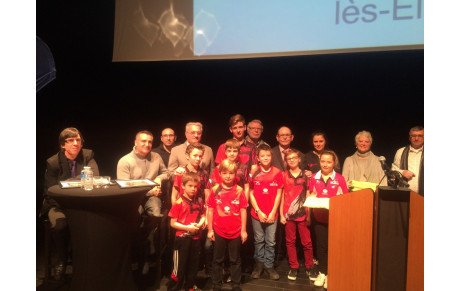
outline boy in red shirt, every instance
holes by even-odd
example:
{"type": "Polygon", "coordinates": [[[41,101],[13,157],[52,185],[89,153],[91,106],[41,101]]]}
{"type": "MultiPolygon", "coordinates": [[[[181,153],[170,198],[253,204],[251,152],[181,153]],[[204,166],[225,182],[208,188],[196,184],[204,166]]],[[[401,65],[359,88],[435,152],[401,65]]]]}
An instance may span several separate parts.
{"type": "MultiPolygon", "coordinates": [[[[256,155],[256,149],[255,145],[247,141],[244,137],[246,130],[245,118],[241,114],[237,114],[230,117],[229,122],[229,131],[233,134],[233,139],[237,141],[240,145],[239,158],[239,162],[245,165],[250,169],[251,166],[257,164],[256,155]]],[[[226,153],[226,149],[225,144],[220,145],[217,152],[215,160],[216,166],[223,160],[227,158],[226,153]]]]}
{"type": "Polygon", "coordinates": [[[265,268],[272,280],[279,280],[279,275],[274,268],[275,250],[275,236],[277,224],[278,211],[280,202],[283,182],[282,181],[282,173],[278,168],[271,166],[272,154],[272,149],[266,145],[260,145],[257,150],[257,157],[260,164],[254,172],[250,181],[250,199],[252,206],[251,215],[254,234],[254,245],[255,247],[254,256],[256,263],[255,267],[251,275],[252,278],[258,279],[265,268]]]}
{"type": "MultiPolygon", "coordinates": [[[[188,162],[185,167],[180,167],[176,169],[171,197],[171,204],[174,205],[179,197],[179,195],[183,193],[182,182],[182,175],[185,173],[193,172],[197,173],[200,179],[198,187],[197,199],[205,205],[210,192],[211,185],[209,181],[209,173],[200,167],[205,150],[204,145],[197,143],[193,143],[188,145],[185,152],[188,162]]],[[[211,270],[212,258],[212,242],[207,238],[206,231],[202,233],[201,242],[203,246],[204,250],[200,259],[200,266],[204,265],[206,269],[206,273],[209,274],[211,270]]]]}
{"type": "Polygon", "coordinates": [[[240,252],[241,244],[245,242],[247,238],[246,225],[247,216],[246,211],[248,204],[242,188],[236,184],[235,178],[237,170],[237,164],[225,158],[218,167],[222,179],[222,183],[213,186],[207,203],[208,209],[207,217],[208,223],[208,238],[214,242],[213,270],[212,272],[213,290],[221,290],[222,286],[222,265],[224,261],[226,249],[228,248],[228,256],[230,263],[230,273],[233,291],[241,290],[240,286],[241,278],[241,263],[240,252]]]}
{"type": "Polygon", "coordinates": [[[286,245],[290,269],[288,276],[288,280],[296,280],[299,267],[299,263],[297,259],[296,238],[296,232],[298,231],[304,254],[305,262],[305,266],[307,270],[307,274],[312,280],[316,279],[318,273],[313,262],[313,257],[312,244],[309,227],[307,227],[308,209],[303,206],[306,198],[308,183],[308,179],[304,172],[300,169],[299,164],[301,160],[300,154],[297,150],[289,149],[284,153],[285,161],[287,165],[287,171],[283,172],[283,193],[281,197],[280,212],[280,223],[285,224],[285,229],[286,245]]]}
{"type": "Polygon", "coordinates": [[[174,182],[172,191],[171,196],[171,204],[174,205],[179,197],[179,194],[183,193],[182,183],[181,182],[183,173],[193,172],[197,173],[200,178],[200,180],[197,197],[204,202],[209,195],[210,191],[209,174],[205,170],[200,167],[202,159],[204,154],[205,148],[202,144],[198,143],[193,144],[189,144],[186,149],[186,156],[188,160],[188,164],[184,167],[179,167],[175,172],[174,182]]]}
{"type": "Polygon", "coordinates": [[[169,213],[171,220],[170,224],[172,228],[176,229],[176,235],[174,243],[173,262],[174,267],[168,285],[167,290],[180,290],[185,279],[184,286],[186,290],[193,290],[198,269],[200,253],[200,244],[201,229],[205,222],[205,213],[203,203],[199,201],[197,195],[199,187],[200,178],[196,173],[190,172],[182,175],[182,186],[184,190],[180,197],[172,207],[169,213]]]}
{"type": "MultiPolygon", "coordinates": [[[[236,163],[237,167],[235,175],[235,183],[243,189],[247,200],[249,199],[249,187],[248,180],[249,170],[247,164],[241,163],[239,156],[240,149],[240,145],[238,141],[234,139],[228,139],[225,144],[225,154],[230,162],[236,163]]],[[[220,175],[220,171],[218,167],[216,167],[211,177],[211,181],[213,186],[222,183],[222,179],[220,175]]]]}

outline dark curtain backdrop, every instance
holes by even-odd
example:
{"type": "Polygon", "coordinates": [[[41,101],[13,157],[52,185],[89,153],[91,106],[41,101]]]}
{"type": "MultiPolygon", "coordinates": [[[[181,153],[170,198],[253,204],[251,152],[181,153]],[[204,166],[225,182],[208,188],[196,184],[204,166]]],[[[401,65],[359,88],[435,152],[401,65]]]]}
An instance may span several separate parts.
{"type": "Polygon", "coordinates": [[[283,125],[290,127],[295,136],[292,146],[304,151],[311,150],[310,135],[313,130],[322,129],[329,135],[329,145],[337,152],[342,163],[346,157],[354,152],[354,135],[361,130],[369,130],[375,139],[371,149],[377,155],[384,155],[390,164],[397,149],[408,143],[408,131],[411,126],[424,124],[424,51],[419,50],[251,59],[166,62],[111,63],[113,39],[114,4],[92,2],[39,1],[37,5],[37,34],[49,47],[54,56],[56,67],[56,79],[37,92],[36,157],[37,208],[41,201],[46,158],[58,151],[58,135],[64,127],[75,126],[81,130],[86,141],[85,147],[93,149],[102,174],[115,177],[118,159],[131,150],[135,133],[142,129],[148,129],[155,134],[154,146],[158,145],[160,132],[164,127],[171,127],[177,131],[179,143],[184,140],[184,126],[187,121],[201,121],[204,125],[203,142],[214,150],[230,136],[227,123],[231,114],[242,113],[248,121],[255,118],[263,120],[265,128],[263,138],[272,145],[276,144],[276,130],[283,125]]]}

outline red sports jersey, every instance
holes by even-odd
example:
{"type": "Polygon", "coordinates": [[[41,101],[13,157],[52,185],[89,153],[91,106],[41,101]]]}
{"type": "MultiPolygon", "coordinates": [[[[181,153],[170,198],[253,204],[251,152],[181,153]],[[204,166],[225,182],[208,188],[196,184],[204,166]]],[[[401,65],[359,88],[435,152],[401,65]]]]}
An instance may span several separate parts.
{"type": "MultiPolygon", "coordinates": [[[[278,189],[282,188],[283,184],[281,171],[278,168],[271,166],[269,172],[265,172],[261,170],[260,165],[251,179],[249,184],[251,189],[253,189],[253,195],[258,205],[260,210],[268,216],[273,209],[278,189]]],[[[258,219],[258,215],[254,212],[256,211],[252,207],[251,214],[253,218],[258,219]]],[[[276,210],[275,219],[278,217],[278,212],[276,210]]]]}
{"type": "Polygon", "coordinates": [[[283,216],[288,220],[300,221],[304,221],[306,218],[306,207],[303,206],[306,198],[307,186],[307,178],[302,170],[296,178],[288,170],[282,173],[283,178],[284,202],[282,209],[283,216]]]}
{"type": "MultiPolygon", "coordinates": [[[[238,162],[238,166],[235,179],[237,185],[244,189],[244,184],[248,183],[248,170],[247,166],[238,162]]],[[[218,167],[215,167],[214,171],[211,177],[211,182],[213,186],[222,183],[222,179],[220,175],[218,167]]]]}
{"type": "Polygon", "coordinates": [[[207,203],[208,207],[213,208],[213,228],[216,233],[225,238],[230,239],[237,238],[241,233],[241,221],[240,210],[246,208],[248,204],[242,188],[235,184],[231,189],[225,189],[220,185],[216,185],[212,187],[211,193],[207,203]]]}
{"type": "MultiPolygon", "coordinates": [[[[196,195],[192,201],[183,195],[181,195],[176,204],[170,209],[168,216],[172,218],[177,218],[178,222],[184,225],[189,225],[192,223],[198,223],[204,213],[203,203],[198,200],[196,195]]],[[[187,233],[187,231],[181,230],[176,230],[176,236],[181,237],[193,237],[193,239],[200,239],[200,231],[193,235],[187,233]]]]}
{"type": "MultiPolygon", "coordinates": [[[[321,170],[314,175],[310,178],[309,189],[310,193],[316,193],[317,198],[328,198],[348,192],[347,184],[343,176],[339,174],[334,171],[328,180],[325,183],[321,175],[321,170]]],[[[329,212],[327,209],[315,208],[312,212],[316,220],[323,223],[328,223],[328,216],[329,212]]]]}
{"type": "MultiPolygon", "coordinates": [[[[200,178],[200,182],[198,186],[198,191],[197,196],[203,200],[203,202],[205,198],[204,189],[210,189],[211,185],[209,181],[209,176],[205,170],[199,169],[197,173],[200,178]]],[[[182,175],[176,175],[174,179],[174,183],[173,186],[180,192],[178,193],[182,195],[184,191],[182,185],[182,175]]],[[[185,172],[187,173],[191,171],[186,167],[185,166],[185,172]]]]}
{"type": "MultiPolygon", "coordinates": [[[[247,168],[250,168],[250,166],[257,163],[256,153],[256,149],[255,145],[251,143],[246,140],[244,140],[240,147],[240,151],[238,157],[239,162],[242,164],[247,165],[247,168]]],[[[220,164],[223,160],[227,158],[226,154],[225,153],[225,143],[221,145],[220,145],[217,152],[216,156],[215,161],[216,164],[220,164]]]]}

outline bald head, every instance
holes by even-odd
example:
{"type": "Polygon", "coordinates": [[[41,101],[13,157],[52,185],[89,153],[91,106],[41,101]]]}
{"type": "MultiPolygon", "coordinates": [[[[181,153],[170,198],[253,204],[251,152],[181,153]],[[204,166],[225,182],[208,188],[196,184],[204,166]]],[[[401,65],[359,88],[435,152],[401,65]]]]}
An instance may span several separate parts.
{"type": "Polygon", "coordinates": [[[174,130],[170,128],[166,128],[162,130],[160,138],[165,147],[169,148],[173,146],[175,142],[177,137],[175,134],[174,130]]]}

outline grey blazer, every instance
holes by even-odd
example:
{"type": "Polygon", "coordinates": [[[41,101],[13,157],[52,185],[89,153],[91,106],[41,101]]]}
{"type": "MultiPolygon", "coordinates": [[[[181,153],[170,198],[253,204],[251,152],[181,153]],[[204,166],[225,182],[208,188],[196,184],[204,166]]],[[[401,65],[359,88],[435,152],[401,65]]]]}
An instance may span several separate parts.
{"type": "MultiPolygon", "coordinates": [[[[186,158],[185,151],[187,147],[187,143],[185,142],[172,148],[168,166],[168,171],[173,178],[174,176],[174,172],[179,166],[183,167],[187,165],[188,161],[186,158]]],[[[204,155],[202,161],[201,168],[207,171],[210,176],[212,174],[215,166],[213,153],[212,149],[208,146],[204,145],[205,149],[204,155]]]]}

